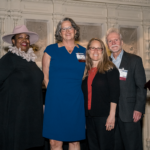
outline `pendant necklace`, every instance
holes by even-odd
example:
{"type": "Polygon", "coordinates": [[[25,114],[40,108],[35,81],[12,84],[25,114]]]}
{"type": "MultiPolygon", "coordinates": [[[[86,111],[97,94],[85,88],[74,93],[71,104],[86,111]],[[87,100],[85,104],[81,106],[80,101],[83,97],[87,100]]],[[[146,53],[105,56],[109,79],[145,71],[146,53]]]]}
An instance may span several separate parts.
{"type": "Polygon", "coordinates": [[[71,51],[73,50],[68,50],[69,53],[73,52],[71,51]]]}

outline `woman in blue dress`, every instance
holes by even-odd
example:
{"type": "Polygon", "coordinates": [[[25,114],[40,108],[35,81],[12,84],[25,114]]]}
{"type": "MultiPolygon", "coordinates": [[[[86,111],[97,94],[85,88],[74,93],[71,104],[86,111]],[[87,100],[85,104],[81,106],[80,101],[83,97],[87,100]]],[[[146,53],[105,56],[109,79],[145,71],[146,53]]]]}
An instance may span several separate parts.
{"type": "Polygon", "coordinates": [[[56,44],[49,45],[46,49],[43,58],[43,62],[44,82],[47,89],[45,105],[44,119],[43,128],[43,137],[50,139],[50,144],[51,150],[62,150],[63,142],[69,142],[69,150],[80,150],[80,140],[85,140],[85,122],[84,101],[83,94],[81,88],[82,79],[84,71],[85,65],[85,48],[75,43],[75,42],[79,37],[79,28],[74,21],[70,18],[65,18],[58,23],[55,35],[57,42],[56,44]]]}

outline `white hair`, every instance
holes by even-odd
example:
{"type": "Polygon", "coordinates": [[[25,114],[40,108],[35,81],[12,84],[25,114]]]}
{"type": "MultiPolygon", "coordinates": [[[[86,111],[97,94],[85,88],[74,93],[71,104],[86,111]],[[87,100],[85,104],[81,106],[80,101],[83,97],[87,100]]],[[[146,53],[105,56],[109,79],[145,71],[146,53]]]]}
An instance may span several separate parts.
{"type": "Polygon", "coordinates": [[[107,45],[108,43],[107,38],[110,33],[116,33],[120,36],[120,40],[122,40],[122,36],[120,32],[117,28],[109,28],[107,31],[106,36],[106,40],[105,38],[107,45]]]}

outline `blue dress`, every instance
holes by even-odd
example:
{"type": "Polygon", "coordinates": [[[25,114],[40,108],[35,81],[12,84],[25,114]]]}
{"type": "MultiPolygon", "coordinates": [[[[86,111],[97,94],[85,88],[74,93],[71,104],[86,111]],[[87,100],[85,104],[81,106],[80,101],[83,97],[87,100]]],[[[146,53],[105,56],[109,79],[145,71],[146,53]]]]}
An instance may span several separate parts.
{"type": "Polygon", "coordinates": [[[70,55],[64,46],[62,47],[58,47],[58,44],[52,44],[47,47],[45,51],[47,54],[51,56],[50,66],[49,71],[49,82],[47,88],[45,104],[44,120],[43,127],[43,137],[60,141],[77,141],[85,139],[85,118],[84,103],[84,99],[81,87],[84,70],[85,66],[85,62],[79,62],[76,56],[76,53],[84,53],[85,55],[85,48],[79,45],[78,44],[79,48],[75,47],[72,53],[70,55]]]}

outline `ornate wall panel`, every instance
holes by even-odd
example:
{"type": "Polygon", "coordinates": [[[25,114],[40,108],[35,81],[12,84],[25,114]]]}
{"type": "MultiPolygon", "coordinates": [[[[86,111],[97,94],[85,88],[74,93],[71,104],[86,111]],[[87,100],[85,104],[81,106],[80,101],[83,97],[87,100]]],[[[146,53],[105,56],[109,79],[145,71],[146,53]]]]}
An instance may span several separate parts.
{"type": "Polygon", "coordinates": [[[126,27],[121,27],[120,30],[124,44],[123,45],[123,49],[127,52],[134,54],[137,54],[137,50],[138,52],[137,47],[137,28],[126,28],[128,27],[124,28],[126,27]]]}
{"type": "Polygon", "coordinates": [[[33,2],[35,1],[23,1],[21,5],[22,9],[22,12],[25,13],[31,14],[44,15],[52,15],[53,11],[53,6],[51,1],[50,3],[50,1],[46,3],[46,2],[39,1],[33,2]]]}
{"type": "Polygon", "coordinates": [[[35,42],[35,46],[38,46],[39,48],[40,49],[36,52],[35,53],[37,56],[36,63],[39,64],[37,65],[41,67],[41,64],[43,53],[45,49],[48,44],[48,30],[47,23],[46,21],[38,20],[26,20],[26,25],[29,30],[33,32],[36,32],[39,36],[39,40],[36,44],[35,42]]]}
{"type": "Polygon", "coordinates": [[[94,37],[97,38],[101,38],[101,26],[99,25],[89,25],[91,24],[87,25],[84,25],[78,24],[80,28],[80,37],[79,44],[80,44],[86,48],[88,43],[90,39],[94,37]]]}

